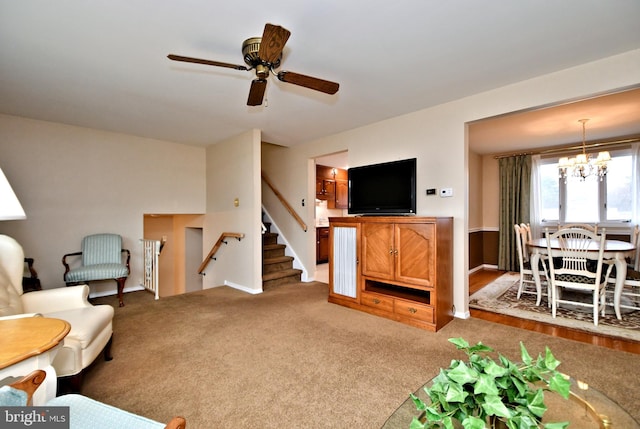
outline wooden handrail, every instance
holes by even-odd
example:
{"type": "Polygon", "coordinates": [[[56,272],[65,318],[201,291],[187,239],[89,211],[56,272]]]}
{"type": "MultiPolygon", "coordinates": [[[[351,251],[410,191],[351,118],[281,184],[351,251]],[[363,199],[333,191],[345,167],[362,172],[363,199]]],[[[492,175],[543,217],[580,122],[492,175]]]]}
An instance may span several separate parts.
{"type": "Polygon", "coordinates": [[[211,259],[215,259],[214,256],[223,243],[226,244],[225,238],[235,238],[239,241],[244,238],[244,234],[242,233],[227,232],[223,232],[218,239],[207,256],[203,261],[198,270],[198,274],[202,274],[211,260],[211,259]]]}
{"type": "Polygon", "coordinates": [[[299,216],[291,206],[282,195],[274,186],[265,174],[266,173],[262,172],[262,178],[269,187],[291,215],[297,222],[302,228],[306,233],[307,229],[307,226],[300,216],[299,216]]]}

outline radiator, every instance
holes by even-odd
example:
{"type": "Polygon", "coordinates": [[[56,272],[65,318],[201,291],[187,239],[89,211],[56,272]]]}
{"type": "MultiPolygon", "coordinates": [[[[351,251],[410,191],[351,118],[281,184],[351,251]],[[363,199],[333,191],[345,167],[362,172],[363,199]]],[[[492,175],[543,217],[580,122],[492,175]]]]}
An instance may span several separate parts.
{"type": "Polygon", "coordinates": [[[157,240],[141,239],[143,247],[143,259],[144,263],[143,282],[143,287],[155,294],[155,300],[159,299],[158,263],[159,259],[161,241],[157,240]]]}
{"type": "Polygon", "coordinates": [[[339,294],[353,298],[357,298],[357,286],[356,281],[357,265],[356,242],[356,228],[352,227],[333,227],[333,292],[339,294]]]}

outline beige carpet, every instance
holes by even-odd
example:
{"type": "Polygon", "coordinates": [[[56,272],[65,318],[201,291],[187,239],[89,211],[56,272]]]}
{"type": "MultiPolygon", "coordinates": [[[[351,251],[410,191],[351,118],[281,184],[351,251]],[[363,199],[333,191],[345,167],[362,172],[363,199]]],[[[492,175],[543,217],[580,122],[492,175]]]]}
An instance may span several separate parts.
{"type": "Polygon", "coordinates": [[[125,295],[126,306],[118,309],[116,297],[99,298],[95,302],[115,305],[113,360],[107,363],[100,359],[86,374],[83,394],[159,421],[167,421],[174,415],[185,415],[188,428],[379,428],[410,393],[437,374],[439,368],[448,366],[453,357],[463,357],[447,342],[448,338],[461,336],[472,342],[482,341],[514,359],[519,356],[519,341],[523,340],[532,354],[542,352],[547,344],[562,362],[561,369],[603,391],[627,409],[637,420],[640,415],[640,391],[636,376],[640,371],[640,358],[636,355],[548,336],[476,319],[454,320],[436,334],[326,302],[327,284],[315,283],[281,286],[259,295],[252,295],[225,287],[155,300],[148,292],[136,292],[125,295]]]}
{"type": "MultiPolygon", "coordinates": [[[[558,325],[619,338],[640,341],[640,311],[623,310],[622,321],[616,318],[613,307],[607,307],[605,317],[600,316],[598,327],[593,324],[592,308],[566,305],[558,308],[556,318],[552,317],[551,310],[547,305],[546,291],[539,306],[535,306],[536,294],[522,294],[520,299],[516,298],[519,285],[519,273],[506,273],[470,297],[469,307],[514,316],[520,318],[558,325]]],[[[533,286],[529,285],[528,290],[533,290],[533,286]]],[[[587,295],[585,299],[590,299],[587,295]]]]}

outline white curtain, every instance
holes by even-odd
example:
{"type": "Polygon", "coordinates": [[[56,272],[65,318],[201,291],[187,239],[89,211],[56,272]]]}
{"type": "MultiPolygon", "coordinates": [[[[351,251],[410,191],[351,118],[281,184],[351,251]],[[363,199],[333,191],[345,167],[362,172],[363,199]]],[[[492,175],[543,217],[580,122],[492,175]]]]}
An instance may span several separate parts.
{"type": "Polygon", "coordinates": [[[632,225],[636,225],[640,224],[640,143],[634,143],[632,146],[632,193],[635,197],[635,203],[633,208],[632,217],[632,225]]]}

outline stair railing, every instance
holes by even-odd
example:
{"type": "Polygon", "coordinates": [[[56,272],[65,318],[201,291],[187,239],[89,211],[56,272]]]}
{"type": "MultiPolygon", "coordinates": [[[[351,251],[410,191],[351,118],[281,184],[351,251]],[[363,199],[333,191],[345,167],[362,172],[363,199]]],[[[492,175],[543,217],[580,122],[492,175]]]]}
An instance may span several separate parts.
{"type": "Polygon", "coordinates": [[[283,205],[287,210],[291,216],[292,216],[305,232],[307,231],[307,226],[300,216],[297,214],[293,208],[286,200],[282,195],[274,186],[267,176],[262,171],[262,178],[264,181],[274,193],[278,199],[283,205]]]}
{"type": "Polygon", "coordinates": [[[211,260],[216,260],[215,256],[214,256],[221,246],[223,244],[228,244],[228,242],[224,239],[229,238],[235,238],[239,241],[244,237],[244,233],[227,232],[223,232],[218,239],[207,256],[203,261],[198,270],[198,274],[202,274],[211,260]]]}

